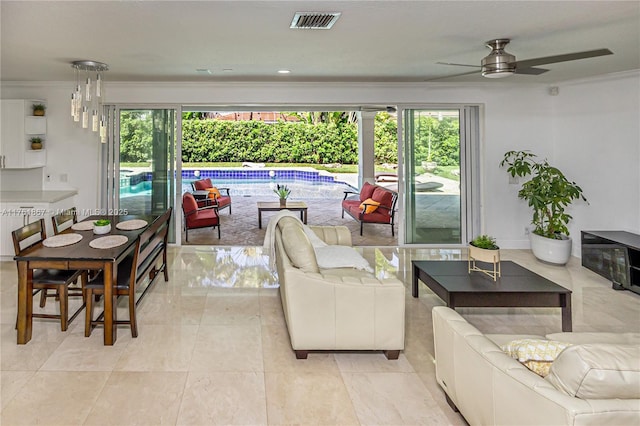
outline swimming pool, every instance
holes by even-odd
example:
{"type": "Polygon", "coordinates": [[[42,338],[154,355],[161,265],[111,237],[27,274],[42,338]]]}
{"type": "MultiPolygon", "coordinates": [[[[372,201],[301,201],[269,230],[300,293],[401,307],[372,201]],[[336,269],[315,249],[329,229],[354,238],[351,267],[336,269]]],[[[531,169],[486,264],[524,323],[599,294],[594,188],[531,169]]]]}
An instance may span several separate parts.
{"type": "MultiPolygon", "coordinates": [[[[191,182],[204,178],[210,178],[214,186],[221,188],[229,188],[231,196],[274,196],[273,190],[277,184],[286,185],[291,189],[291,199],[307,199],[340,198],[344,197],[344,191],[355,190],[352,186],[344,182],[336,181],[332,176],[322,175],[315,171],[279,170],[270,174],[271,170],[250,171],[224,170],[204,170],[200,171],[183,170],[182,193],[192,190],[191,182]]],[[[120,196],[124,198],[132,196],[151,195],[151,173],[146,171],[140,172],[135,172],[131,170],[121,170],[120,177],[120,196]]]]}

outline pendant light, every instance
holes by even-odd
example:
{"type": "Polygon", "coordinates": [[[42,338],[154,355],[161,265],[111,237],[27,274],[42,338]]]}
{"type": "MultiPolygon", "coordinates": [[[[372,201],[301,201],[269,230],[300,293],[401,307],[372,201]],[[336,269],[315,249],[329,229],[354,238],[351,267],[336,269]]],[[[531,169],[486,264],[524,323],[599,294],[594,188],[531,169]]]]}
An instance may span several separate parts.
{"type": "Polygon", "coordinates": [[[91,129],[91,131],[99,134],[102,143],[106,143],[107,139],[106,124],[105,116],[103,111],[104,99],[104,72],[110,70],[107,64],[90,60],[81,60],[71,62],[71,67],[75,69],[76,77],[76,82],[74,90],[71,96],[71,114],[73,121],[78,123],[85,129],[91,129]],[[84,79],[84,92],[80,80],[80,73],[82,70],[85,74],[84,79]],[[91,79],[95,74],[95,79],[91,79]]]}

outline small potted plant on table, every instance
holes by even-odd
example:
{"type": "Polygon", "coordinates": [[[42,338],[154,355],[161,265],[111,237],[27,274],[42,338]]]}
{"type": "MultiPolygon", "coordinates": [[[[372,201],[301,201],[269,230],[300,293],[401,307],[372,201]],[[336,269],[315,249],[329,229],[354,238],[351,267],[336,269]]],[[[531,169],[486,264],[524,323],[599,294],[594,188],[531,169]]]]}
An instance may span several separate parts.
{"type": "Polygon", "coordinates": [[[101,220],[96,220],[94,223],[93,233],[98,235],[105,234],[109,233],[111,230],[111,224],[110,220],[106,219],[99,219],[101,220]]]}
{"type": "Polygon", "coordinates": [[[286,201],[289,196],[291,192],[291,191],[286,185],[282,185],[278,184],[275,189],[272,190],[279,196],[280,205],[281,207],[285,207],[286,205],[286,201]]]}
{"type": "Polygon", "coordinates": [[[495,238],[488,235],[479,235],[469,243],[468,264],[468,269],[469,273],[473,271],[482,272],[492,277],[495,282],[501,273],[500,266],[500,254],[499,247],[497,246],[495,238]],[[492,269],[483,269],[476,264],[476,261],[492,264],[492,269]]]}

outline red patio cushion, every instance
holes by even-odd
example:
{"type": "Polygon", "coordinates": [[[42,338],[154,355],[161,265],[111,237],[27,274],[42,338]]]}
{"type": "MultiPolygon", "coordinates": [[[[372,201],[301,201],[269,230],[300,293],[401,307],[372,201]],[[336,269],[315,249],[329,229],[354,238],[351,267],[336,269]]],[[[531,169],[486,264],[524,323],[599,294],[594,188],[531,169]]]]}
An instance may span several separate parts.
{"type": "Polygon", "coordinates": [[[393,199],[393,194],[389,191],[380,187],[375,187],[375,188],[371,197],[374,201],[379,201],[380,205],[388,208],[391,208],[392,203],[393,199]]]}
{"type": "Polygon", "coordinates": [[[376,188],[376,186],[371,184],[367,182],[365,182],[362,187],[360,191],[360,202],[364,201],[369,198],[373,198],[372,195],[374,191],[376,188]]]}
{"type": "Polygon", "coordinates": [[[213,187],[211,180],[208,178],[200,180],[193,182],[193,183],[195,190],[205,190],[213,187]]]}

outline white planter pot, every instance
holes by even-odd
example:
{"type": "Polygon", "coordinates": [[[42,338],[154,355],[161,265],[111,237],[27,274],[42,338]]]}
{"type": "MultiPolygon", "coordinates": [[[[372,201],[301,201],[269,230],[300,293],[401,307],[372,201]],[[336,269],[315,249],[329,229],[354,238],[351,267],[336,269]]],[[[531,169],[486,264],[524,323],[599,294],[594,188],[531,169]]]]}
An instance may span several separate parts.
{"type": "Polygon", "coordinates": [[[111,230],[111,224],[106,225],[100,226],[94,225],[93,232],[94,234],[99,235],[106,234],[110,232],[111,230]]]}
{"type": "Polygon", "coordinates": [[[540,260],[546,262],[559,265],[564,265],[569,261],[571,254],[572,240],[568,236],[562,235],[563,239],[560,240],[543,237],[533,233],[530,233],[530,237],[531,249],[535,257],[540,260]]]}

